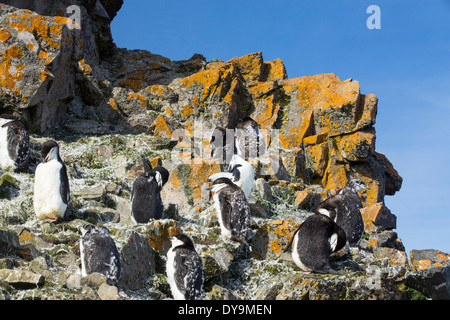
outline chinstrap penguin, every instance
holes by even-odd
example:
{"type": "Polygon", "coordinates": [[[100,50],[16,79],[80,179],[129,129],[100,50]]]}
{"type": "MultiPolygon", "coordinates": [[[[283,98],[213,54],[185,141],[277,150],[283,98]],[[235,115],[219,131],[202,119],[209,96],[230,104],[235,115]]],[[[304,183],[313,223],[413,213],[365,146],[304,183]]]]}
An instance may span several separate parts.
{"type": "Polygon", "coordinates": [[[205,293],[203,288],[204,282],[204,275],[202,263],[192,241],[188,236],[181,234],[170,238],[172,245],[167,254],[166,269],[167,279],[170,286],[173,297],[176,300],[203,300],[205,293]]]}
{"type": "Polygon", "coordinates": [[[228,178],[218,178],[209,189],[214,192],[213,198],[216,211],[217,212],[222,236],[245,244],[248,246],[247,240],[249,235],[250,209],[247,200],[243,191],[228,178]]]}
{"type": "Polygon", "coordinates": [[[82,237],[80,243],[80,253],[82,266],[81,275],[85,277],[92,273],[100,273],[105,275],[107,280],[107,284],[112,285],[116,285],[119,280],[121,273],[121,258],[115,243],[109,234],[108,228],[92,225],[86,225],[81,228],[82,237]]]}
{"type": "Polygon", "coordinates": [[[311,215],[303,222],[295,232],[290,243],[284,251],[291,249],[291,255],[296,265],[301,269],[306,272],[331,273],[336,274],[337,272],[330,267],[329,260],[330,254],[334,252],[338,251],[344,247],[346,242],[346,235],[342,228],[337,225],[332,219],[324,215],[311,215]]]}
{"type": "Polygon", "coordinates": [[[11,169],[17,172],[24,172],[28,170],[30,157],[29,142],[29,136],[25,127],[17,118],[11,115],[0,115],[0,169],[11,169]]]}
{"type": "Polygon", "coordinates": [[[209,177],[207,181],[212,182],[220,178],[227,178],[231,180],[235,184],[243,190],[246,198],[248,199],[250,195],[254,182],[254,171],[253,167],[250,163],[246,161],[239,155],[235,154],[231,159],[230,163],[228,167],[228,172],[222,172],[214,174],[209,177]]]}
{"type": "Polygon", "coordinates": [[[367,185],[360,179],[351,179],[344,188],[335,195],[323,201],[315,208],[314,212],[317,214],[322,214],[328,216],[340,226],[345,232],[349,246],[357,246],[359,243],[364,233],[364,224],[360,210],[363,206],[359,197],[358,192],[365,189],[368,189],[367,185]]]}
{"type": "Polygon", "coordinates": [[[60,156],[58,143],[52,139],[43,143],[41,147],[41,152],[43,161],[37,167],[35,171],[34,191],[33,202],[34,209],[36,214],[39,219],[47,219],[51,221],[55,221],[59,218],[64,218],[70,196],[69,182],[66,167],[60,156]]]}
{"type": "Polygon", "coordinates": [[[144,172],[134,181],[131,194],[131,217],[134,223],[146,223],[153,219],[161,219],[164,208],[160,193],[163,187],[168,180],[169,176],[168,170],[161,166],[158,166],[153,169],[148,161],[143,160],[144,166],[144,172]]]}
{"type": "Polygon", "coordinates": [[[235,138],[236,149],[237,153],[244,159],[253,158],[259,157],[265,154],[265,148],[266,148],[264,136],[258,123],[249,117],[245,117],[236,127],[235,138]]]}

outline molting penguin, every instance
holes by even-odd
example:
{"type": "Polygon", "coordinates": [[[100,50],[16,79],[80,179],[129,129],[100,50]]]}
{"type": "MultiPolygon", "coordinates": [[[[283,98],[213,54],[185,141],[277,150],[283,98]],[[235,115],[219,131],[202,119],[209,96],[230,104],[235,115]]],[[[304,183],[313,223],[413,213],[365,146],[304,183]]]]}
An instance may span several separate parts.
{"type": "Polygon", "coordinates": [[[236,127],[235,140],[237,153],[244,159],[252,158],[261,156],[265,154],[265,148],[266,148],[264,136],[262,132],[258,123],[249,117],[245,117],[236,127]]]}
{"type": "Polygon", "coordinates": [[[30,156],[29,145],[29,136],[23,124],[15,117],[10,115],[0,115],[0,169],[6,169],[10,168],[17,172],[23,172],[28,170],[30,156]]]}
{"type": "Polygon", "coordinates": [[[169,283],[174,300],[199,300],[203,299],[205,294],[203,289],[204,281],[204,274],[201,260],[194,247],[194,245],[191,239],[185,235],[178,235],[170,238],[172,245],[167,254],[166,270],[168,283],[169,283]]]}
{"type": "Polygon", "coordinates": [[[252,189],[254,181],[254,171],[253,167],[250,163],[246,161],[239,155],[235,154],[231,159],[230,163],[228,167],[228,172],[222,172],[214,174],[209,177],[207,181],[212,182],[220,178],[227,178],[231,180],[235,184],[243,190],[246,198],[248,198],[252,189]]]}
{"type": "Polygon", "coordinates": [[[82,267],[82,276],[85,277],[94,272],[105,274],[108,285],[116,285],[121,275],[121,258],[115,243],[113,239],[110,237],[108,229],[99,226],[91,225],[86,225],[81,228],[82,237],[80,243],[80,252],[82,267]]]}
{"type": "Polygon", "coordinates": [[[244,192],[228,178],[218,178],[209,189],[215,193],[213,197],[215,209],[217,213],[222,235],[231,239],[248,245],[247,241],[248,237],[250,217],[250,209],[247,201],[244,192]]]}
{"type": "Polygon", "coordinates": [[[161,219],[164,208],[160,193],[162,188],[168,180],[169,176],[168,170],[160,166],[158,166],[153,169],[148,161],[144,160],[144,172],[134,181],[131,194],[131,214],[132,220],[136,223],[146,223],[153,219],[161,219]]]}
{"type": "Polygon", "coordinates": [[[210,150],[210,154],[212,158],[220,160],[222,164],[229,165],[232,157],[235,153],[235,143],[234,130],[227,130],[221,127],[216,127],[213,131],[209,142],[210,150]]]}
{"type": "Polygon", "coordinates": [[[59,218],[63,218],[66,211],[69,200],[70,194],[68,177],[66,167],[59,154],[59,147],[56,141],[50,140],[42,144],[41,151],[43,162],[38,165],[35,172],[34,193],[33,202],[35,213],[39,219],[47,219],[55,222],[59,218]]]}
{"type": "Polygon", "coordinates": [[[307,272],[334,273],[338,273],[332,269],[329,263],[329,257],[331,253],[338,251],[344,247],[346,242],[346,236],[344,231],[331,219],[324,215],[311,215],[303,222],[295,232],[292,238],[291,242],[285,250],[286,252],[291,246],[291,254],[294,261],[298,267],[307,272]]]}
{"type": "Polygon", "coordinates": [[[360,179],[351,179],[341,191],[320,203],[319,204],[314,211],[317,214],[322,214],[328,216],[338,224],[345,231],[348,242],[350,246],[357,246],[362,238],[364,231],[364,224],[360,210],[362,208],[362,204],[357,192],[358,192],[364,189],[368,189],[367,185],[360,179]]]}

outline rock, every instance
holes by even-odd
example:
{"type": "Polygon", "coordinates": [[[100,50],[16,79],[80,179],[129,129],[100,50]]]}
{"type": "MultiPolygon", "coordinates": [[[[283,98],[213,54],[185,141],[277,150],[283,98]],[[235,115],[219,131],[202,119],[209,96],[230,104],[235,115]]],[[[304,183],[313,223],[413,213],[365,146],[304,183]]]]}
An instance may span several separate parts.
{"type": "Polygon", "coordinates": [[[272,201],[273,197],[270,185],[268,184],[266,180],[262,178],[259,178],[255,180],[253,188],[257,191],[261,198],[266,201],[272,201]]]}
{"type": "Polygon", "coordinates": [[[18,255],[20,250],[20,245],[19,238],[16,233],[13,232],[6,229],[0,229],[0,253],[6,255],[18,255]]]}
{"type": "Polygon", "coordinates": [[[378,203],[371,206],[362,208],[361,211],[365,227],[365,231],[369,232],[374,231],[380,231],[391,230],[396,228],[396,216],[392,214],[388,208],[382,203],[378,203]]]}
{"type": "Polygon", "coordinates": [[[298,209],[307,209],[311,210],[321,201],[321,197],[312,191],[310,190],[305,190],[301,191],[296,191],[296,196],[295,200],[294,207],[298,209]]]}
{"type": "Polygon", "coordinates": [[[30,261],[42,255],[41,254],[32,244],[27,244],[22,246],[21,246],[19,250],[20,250],[19,255],[26,260],[30,261]]]}
{"type": "Polygon", "coordinates": [[[253,238],[252,238],[250,243],[252,248],[252,256],[258,259],[271,259],[279,257],[282,253],[284,249],[289,243],[294,231],[298,228],[299,224],[293,221],[287,220],[275,220],[264,225],[258,230],[253,238]]]}
{"type": "Polygon", "coordinates": [[[450,264],[448,263],[450,256],[449,254],[436,250],[424,249],[426,250],[412,250],[410,253],[411,261],[415,272],[413,272],[407,277],[406,284],[433,299],[440,300],[446,300],[450,299],[450,264]]]}
{"type": "Polygon", "coordinates": [[[82,288],[81,281],[82,278],[80,274],[78,273],[73,273],[75,274],[71,274],[67,279],[66,283],[66,287],[71,290],[78,290],[82,288]]]}
{"type": "Polygon", "coordinates": [[[146,235],[147,239],[150,244],[151,248],[159,253],[166,253],[170,249],[171,245],[170,237],[180,234],[180,225],[178,221],[170,220],[153,220],[148,223],[145,236],[146,235]]]}
{"type": "Polygon", "coordinates": [[[0,279],[8,283],[15,288],[20,290],[24,290],[43,286],[45,282],[45,278],[42,275],[19,269],[0,269],[0,279]]]}
{"type": "Polygon", "coordinates": [[[136,232],[132,232],[126,245],[121,249],[122,267],[122,273],[118,285],[118,287],[128,290],[136,290],[141,289],[145,286],[146,280],[150,278],[155,272],[155,254],[149,242],[145,236],[141,235],[136,232]]]}
{"type": "Polygon", "coordinates": [[[19,184],[17,180],[17,179],[6,173],[0,176],[0,199],[10,199],[17,195],[19,190],[19,184]]]}
{"type": "Polygon", "coordinates": [[[119,300],[120,296],[119,298],[118,288],[114,286],[109,285],[105,283],[101,284],[97,292],[97,293],[101,300],[119,300]]]}

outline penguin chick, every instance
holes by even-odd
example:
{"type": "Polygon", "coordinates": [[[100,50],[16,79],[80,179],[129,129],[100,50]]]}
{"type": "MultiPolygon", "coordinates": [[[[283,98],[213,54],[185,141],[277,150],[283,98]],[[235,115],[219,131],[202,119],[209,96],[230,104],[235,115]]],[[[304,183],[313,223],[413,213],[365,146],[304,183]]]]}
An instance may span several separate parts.
{"type": "MultiPolygon", "coordinates": [[[[168,170],[161,166],[157,166],[151,171],[142,173],[139,177],[137,177],[133,184],[131,195],[131,214],[132,220],[136,223],[146,223],[153,219],[161,219],[164,208],[160,193],[163,187],[168,180],[169,176],[168,170]]],[[[149,167],[144,165],[144,168],[150,169],[149,167]]]]}
{"type": "Polygon", "coordinates": [[[319,204],[314,211],[317,214],[322,214],[328,216],[334,221],[345,231],[349,245],[353,247],[358,245],[364,233],[364,224],[360,210],[363,206],[359,197],[358,192],[364,189],[368,189],[367,185],[360,179],[351,179],[344,188],[335,195],[330,197],[319,204]]]}
{"type": "Polygon", "coordinates": [[[16,172],[25,172],[28,170],[30,157],[29,142],[29,136],[25,127],[16,117],[9,115],[0,115],[0,169],[6,170],[10,168],[16,172]]]}
{"type": "Polygon", "coordinates": [[[82,267],[81,273],[83,277],[95,272],[104,274],[106,276],[108,285],[116,285],[119,280],[121,273],[121,258],[115,243],[113,239],[110,237],[108,229],[99,226],[91,225],[86,225],[81,228],[82,237],[80,243],[80,252],[82,267]]]}
{"type": "Polygon", "coordinates": [[[187,235],[178,235],[170,238],[172,245],[167,254],[166,270],[168,282],[170,286],[173,297],[176,300],[199,300],[203,299],[205,294],[203,289],[204,281],[204,274],[201,260],[195,249],[193,242],[187,235]]]}
{"type": "Polygon", "coordinates": [[[337,272],[330,267],[329,260],[330,254],[334,252],[338,251],[344,247],[346,242],[346,236],[344,230],[340,227],[331,219],[324,215],[311,215],[304,221],[294,233],[291,241],[285,251],[291,249],[291,254],[294,261],[299,268],[307,272],[330,273],[336,274],[337,272]]]}
{"type": "Polygon", "coordinates": [[[244,192],[228,178],[218,178],[209,189],[214,192],[213,201],[217,213],[222,235],[231,239],[248,245],[247,241],[248,237],[250,217],[250,209],[247,201],[244,192]]]}

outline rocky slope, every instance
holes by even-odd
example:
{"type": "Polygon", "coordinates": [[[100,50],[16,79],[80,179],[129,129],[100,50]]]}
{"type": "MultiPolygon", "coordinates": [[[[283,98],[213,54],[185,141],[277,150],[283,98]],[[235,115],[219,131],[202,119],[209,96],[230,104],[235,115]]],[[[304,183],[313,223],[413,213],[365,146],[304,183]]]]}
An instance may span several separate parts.
{"type": "Polygon", "coordinates": [[[28,173],[0,172],[0,292],[3,299],[171,299],[163,262],[170,245],[169,236],[182,232],[190,236],[202,258],[205,271],[207,299],[450,299],[449,254],[433,250],[412,250],[409,259],[396,232],[396,217],[384,204],[384,197],[400,191],[402,179],[387,158],[375,150],[375,124],[378,100],[374,94],[361,94],[358,82],[351,79],[342,81],[333,73],[289,79],[282,60],[264,61],[262,53],[254,53],[228,61],[208,60],[198,54],[184,61],[175,61],[147,51],[119,49],[113,43],[109,24],[122,5],[121,0],[98,0],[16,1],[1,6],[0,23],[0,113],[12,113],[20,117],[32,134],[32,164],[28,173]],[[254,187],[249,200],[252,212],[250,249],[222,238],[206,180],[208,176],[221,170],[221,164],[209,156],[209,136],[216,125],[233,129],[245,115],[254,118],[267,133],[268,154],[252,160],[256,174],[254,187]],[[366,234],[358,247],[332,254],[332,265],[340,275],[320,275],[301,272],[283,250],[290,240],[293,232],[310,214],[315,205],[344,186],[350,177],[360,177],[371,189],[360,192],[366,234]],[[34,168],[40,162],[39,145],[51,136],[61,144],[61,155],[68,168],[72,196],[68,220],[57,223],[36,220],[32,204],[34,168]],[[122,255],[123,274],[117,287],[107,285],[103,276],[98,274],[83,278],[80,274],[80,227],[88,222],[108,227],[122,255]],[[143,170],[140,160],[143,156],[168,168],[171,175],[163,190],[163,199],[166,208],[164,219],[134,226],[129,215],[131,184],[143,170]],[[68,28],[70,14],[65,9],[73,3],[81,9],[81,28],[68,28]]]}

